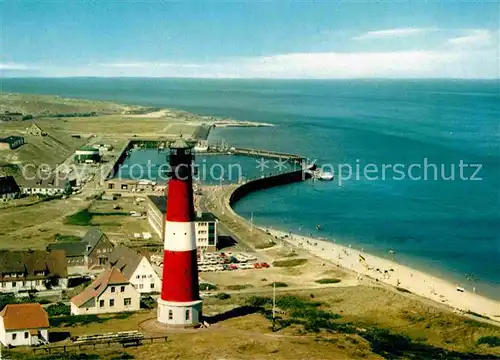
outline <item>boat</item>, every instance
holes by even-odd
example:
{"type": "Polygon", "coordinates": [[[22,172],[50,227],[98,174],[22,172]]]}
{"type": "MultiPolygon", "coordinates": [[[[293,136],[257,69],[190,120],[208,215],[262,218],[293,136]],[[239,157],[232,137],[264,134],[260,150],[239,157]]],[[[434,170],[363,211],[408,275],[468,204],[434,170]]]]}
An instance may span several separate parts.
{"type": "Polygon", "coordinates": [[[334,175],[333,172],[324,171],[320,170],[315,170],[313,174],[314,178],[323,181],[330,181],[334,179],[334,175]]]}

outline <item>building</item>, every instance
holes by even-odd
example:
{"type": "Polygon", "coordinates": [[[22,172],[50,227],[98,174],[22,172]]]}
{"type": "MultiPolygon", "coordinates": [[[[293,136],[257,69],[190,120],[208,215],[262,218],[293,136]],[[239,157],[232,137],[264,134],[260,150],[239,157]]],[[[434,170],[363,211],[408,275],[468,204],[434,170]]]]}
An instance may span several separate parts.
{"type": "Polygon", "coordinates": [[[65,252],[67,261],[67,271],[69,275],[82,275],[91,272],[100,272],[104,270],[108,267],[110,256],[113,250],[113,245],[102,231],[97,227],[91,227],[87,232],[80,242],[54,243],[47,246],[47,251],[57,250],[65,252]]]}
{"type": "Polygon", "coordinates": [[[86,273],[88,269],[87,263],[86,251],[87,253],[87,244],[82,242],[61,242],[47,245],[47,251],[60,250],[65,251],[67,264],[67,269],[68,275],[81,275],[86,273]]]}
{"type": "Polygon", "coordinates": [[[131,311],[138,311],[140,308],[140,294],[128,281],[118,268],[112,267],[104,272],[95,280],[81,293],[71,299],[71,314],[75,315],[98,314],[131,311]]]}
{"type": "Polygon", "coordinates": [[[127,279],[135,288],[140,294],[160,292],[161,288],[161,280],[146,256],[139,253],[125,246],[122,245],[115,247],[109,258],[110,265],[118,268],[127,279]]]}
{"type": "Polygon", "coordinates": [[[49,343],[48,338],[49,318],[47,313],[40,304],[34,303],[28,304],[7,304],[0,313],[0,342],[5,346],[35,346],[49,343]]]}
{"type": "Polygon", "coordinates": [[[13,112],[8,111],[0,113],[0,121],[16,121],[25,120],[33,117],[30,115],[24,115],[23,113],[17,112],[13,112]]]}
{"type": "Polygon", "coordinates": [[[10,292],[12,293],[34,291],[43,291],[51,289],[66,289],[68,284],[66,259],[65,252],[61,250],[48,251],[38,250],[12,251],[0,250],[0,292],[10,292]]]}
{"type": "Polygon", "coordinates": [[[74,160],[75,162],[84,163],[95,163],[100,161],[100,153],[98,148],[90,147],[81,147],[75,151],[74,160]]]}
{"type": "Polygon", "coordinates": [[[0,199],[1,201],[5,201],[10,200],[16,198],[20,195],[21,191],[14,178],[14,177],[10,176],[6,176],[4,177],[0,177],[0,199]]]}
{"type": "Polygon", "coordinates": [[[53,196],[62,195],[70,192],[74,182],[63,178],[60,178],[54,174],[41,178],[35,176],[28,178],[20,178],[19,181],[22,193],[28,195],[42,195],[53,196]]]}
{"type": "Polygon", "coordinates": [[[5,138],[0,138],[0,150],[13,150],[23,145],[24,143],[24,137],[18,136],[9,136],[5,138]]]}
{"type": "Polygon", "coordinates": [[[27,134],[37,136],[46,136],[47,134],[41,127],[34,122],[33,123],[30,127],[26,129],[27,134]]]}
{"type": "Polygon", "coordinates": [[[85,250],[86,264],[88,271],[98,271],[107,268],[109,262],[109,258],[113,250],[113,244],[109,240],[107,236],[97,227],[91,227],[82,239],[81,242],[85,244],[86,248],[85,250]]]}
{"type": "MultiPolygon", "coordinates": [[[[217,232],[218,219],[211,213],[203,213],[197,212],[195,220],[196,241],[199,252],[212,252],[217,250],[217,243],[218,239],[217,232]]],[[[164,239],[166,210],[166,196],[158,196],[150,195],[146,197],[147,201],[147,212],[148,222],[153,230],[160,238],[164,239]]]]}
{"type": "Polygon", "coordinates": [[[170,151],[169,162],[171,171],[169,173],[170,179],[168,184],[167,209],[165,224],[162,287],[161,295],[158,300],[157,321],[169,327],[189,327],[196,326],[200,323],[202,314],[202,301],[199,294],[199,286],[197,260],[197,243],[194,223],[195,219],[193,197],[192,174],[192,165],[194,158],[192,147],[181,139],[170,145],[170,151]]]}

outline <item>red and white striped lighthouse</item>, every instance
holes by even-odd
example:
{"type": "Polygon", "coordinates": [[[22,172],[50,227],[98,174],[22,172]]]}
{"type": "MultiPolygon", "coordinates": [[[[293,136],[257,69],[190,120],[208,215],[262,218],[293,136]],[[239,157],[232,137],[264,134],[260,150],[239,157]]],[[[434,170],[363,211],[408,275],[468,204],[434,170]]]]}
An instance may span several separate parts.
{"type": "Polygon", "coordinates": [[[170,163],[165,231],[164,236],[164,250],[163,273],[161,297],[158,301],[157,321],[168,326],[176,326],[180,327],[195,326],[199,323],[201,318],[202,304],[199,294],[197,259],[197,248],[195,230],[195,217],[193,199],[192,174],[192,162],[194,158],[192,147],[180,138],[170,145],[170,163]]]}

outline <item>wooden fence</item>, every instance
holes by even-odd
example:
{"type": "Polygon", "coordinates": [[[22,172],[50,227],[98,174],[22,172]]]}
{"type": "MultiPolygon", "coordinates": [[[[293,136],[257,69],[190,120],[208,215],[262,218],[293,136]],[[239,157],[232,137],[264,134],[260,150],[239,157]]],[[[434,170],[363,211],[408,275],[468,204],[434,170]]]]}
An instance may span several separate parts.
{"type": "Polygon", "coordinates": [[[48,354],[72,351],[80,351],[90,349],[108,348],[114,345],[119,344],[124,347],[133,346],[139,346],[146,342],[152,343],[158,340],[162,340],[167,343],[167,336],[158,336],[156,337],[143,338],[131,339],[122,339],[103,341],[88,342],[83,344],[76,345],[72,344],[56,346],[50,346],[35,348],[33,348],[33,354],[44,353],[48,354]]]}

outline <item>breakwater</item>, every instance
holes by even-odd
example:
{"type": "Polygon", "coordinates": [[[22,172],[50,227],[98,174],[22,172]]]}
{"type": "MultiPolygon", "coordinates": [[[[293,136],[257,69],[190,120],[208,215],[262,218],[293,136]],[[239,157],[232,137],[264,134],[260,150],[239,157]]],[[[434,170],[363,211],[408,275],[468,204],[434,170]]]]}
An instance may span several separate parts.
{"type": "MultiPolygon", "coordinates": [[[[229,200],[229,204],[231,207],[238,201],[249,194],[256,191],[265,189],[289,184],[302,181],[311,178],[311,173],[303,169],[275,175],[274,175],[258,179],[252,180],[236,188],[231,194],[229,200]]],[[[307,170],[314,170],[314,167],[312,167],[307,170]]]]}

